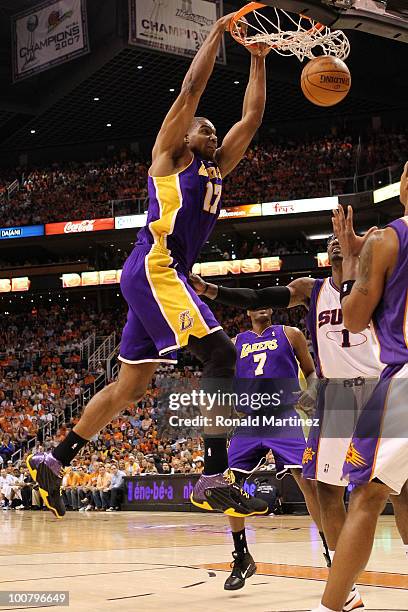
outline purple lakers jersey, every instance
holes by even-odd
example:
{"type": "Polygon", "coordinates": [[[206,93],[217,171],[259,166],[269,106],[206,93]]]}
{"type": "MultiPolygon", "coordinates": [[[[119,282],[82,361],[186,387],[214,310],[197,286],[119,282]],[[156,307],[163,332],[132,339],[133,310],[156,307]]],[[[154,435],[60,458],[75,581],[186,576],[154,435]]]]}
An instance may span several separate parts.
{"type": "MultiPolygon", "coordinates": [[[[247,331],[237,335],[235,343],[237,354],[235,387],[241,393],[269,393],[267,394],[279,393],[281,397],[281,405],[288,405],[296,403],[298,398],[297,394],[300,389],[299,380],[300,369],[293,348],[286,335],[282,325],[272,325],[259,335],[252,331],[247,331]]],[[[247,412],[240,403],[238,411],[247,412]]]]}
{"type": "Polygon", "coordinates": [[[148,184],[149,206],[146,226],[139,232],[136,246],[144,245],[149,246],[155,245],[170,255],[180,271],[187,273],[195,262],[202,247],[211,233],[219,215],[222,190],[222,180],[220,170],[214,162],[203,160],[195,155],[190,164],[179,173],[165,177],[148,177],[148,184]]]}
{"type": "Polygon", "coordinates": [[[391,276],[386,282],[382,298],[373,315],[374,328],[380,345],[381,361],[388,365],[398,365],[408,363],[408,215],[392,222],[388,226],[396,232],[399,240],[399,251],[397,263],[391,276]]]}

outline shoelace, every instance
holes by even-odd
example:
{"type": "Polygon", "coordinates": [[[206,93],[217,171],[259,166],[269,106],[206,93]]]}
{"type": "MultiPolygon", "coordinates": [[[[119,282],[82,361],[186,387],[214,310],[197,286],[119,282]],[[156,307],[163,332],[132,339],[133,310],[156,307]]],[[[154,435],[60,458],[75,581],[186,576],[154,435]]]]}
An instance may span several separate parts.
{"type": "Polygon", "coordinates": [[[250,495],[242,488],[237,485],[235,481],[235,476],[231,470],[228,470],[224,475],[225,478],[230,485],[234,485],[241,495],[247,499],[249,499],[250,495]]]}

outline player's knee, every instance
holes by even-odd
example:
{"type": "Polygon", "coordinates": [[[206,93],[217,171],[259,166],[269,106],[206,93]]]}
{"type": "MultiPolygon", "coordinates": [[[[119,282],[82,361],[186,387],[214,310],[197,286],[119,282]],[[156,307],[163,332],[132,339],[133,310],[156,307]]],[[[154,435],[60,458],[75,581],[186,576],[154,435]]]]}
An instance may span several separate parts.
{"type": "Polygon", "coordinates": [[[301,475],[301,470],[297,470],[298,474],[295,478],[298,485],[302,492],[306,496],[317,496],[316,482],[312,480],[305,478],[301,475]]]}
{"type": "Polygon", "coordinates": [[[119,380],[111,384],[113,385],[112,394],[112,404],[116,410],[120,410],[124,408],[129,404],[133,402],[138,402],[142,398],[146,391],[146,386],[136,382],[133,384],[124,384],[119,380]]]}
{"type": "Polygon", "coordinates": [[[344,507],[344,488],[335,486],[320,482],[317,482],[317,488],[318,498],[319,502],[323,508],[336,507],[344,507]]]}
{"type": "Polygon", "coordinates": [[[399,495],[392,495],[390,496],[390,500],[392,501],[394,508],[395,506],[399,507],[402,506],[408,508],[408,481],[403,487],[399,495]]]}
{"type": "Polygon", "coordinates": [[[376,483],[368,483],[368,484],[357,487],[353,491],[351,495],[351,506],[354,510],[358,509],[370,513],[381,513],[384,508],[389,496],[389,490],[385,485],[376,483]]]}
{"type": "Polygon", "coordinates": [[[217,378],[229,378],[233,376],[235,372],[236,360],[237,357],[235,345],[228,339],[226,339],[213,348],[210,355],[203,368],[203,376],[210,378],[212,377],[217,378]]]}

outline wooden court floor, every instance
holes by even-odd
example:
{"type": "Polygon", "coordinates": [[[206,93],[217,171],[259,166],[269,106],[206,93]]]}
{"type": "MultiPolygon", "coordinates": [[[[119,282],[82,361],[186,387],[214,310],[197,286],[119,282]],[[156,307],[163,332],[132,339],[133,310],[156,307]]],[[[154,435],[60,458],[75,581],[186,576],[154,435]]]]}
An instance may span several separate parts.
{"type": "MultiPolygon", "coordinates": [[[[245,588],[234,593],[223,591],[223,584],[229,570],[232,547],[225,518],[221,515],[177,513],[69,513],[59,522],[46,512],[8,512],[0,514],[0,591],[70,591],[70,607],[57,610],[100,612],[117,610],[155,612],[171,610],[202,612],[246,611],[269,612],[304,612],[317,604],[323,590],[326,573],[318,533],[308,517],[263,517],[248,521],[248,541],[253,555],[258,564],[258,574],[247,581],[245,588]]],[[[383,611],[408,612],[408,564],[392,517],[382,517],[377,532],[373,554],[366,572],[362,576],[360,589],[368,611],[374,612],[383,611]]],[[[16,607],[0,606],[1,610],[26,610],[23,604],[16,607]]],[[[44,606],[35,609],[45,610],[44,606]]]]}

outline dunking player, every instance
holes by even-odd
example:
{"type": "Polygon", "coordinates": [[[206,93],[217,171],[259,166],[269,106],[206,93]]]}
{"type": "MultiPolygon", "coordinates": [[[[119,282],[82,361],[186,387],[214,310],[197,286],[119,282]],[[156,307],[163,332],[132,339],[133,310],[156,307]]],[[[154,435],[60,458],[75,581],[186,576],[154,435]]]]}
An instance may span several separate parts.
{"type": "MultiPolygon", "coordinates": [[[[235,366],[235,348],[216,320],[206,304],[201,301],[187,283],[188,272],[212,230],[219,214],[223,178],[231,172],[240,161],[262,121],[266,94],[265,56],[268,49],[252,47],[250,76],[244,99],[242,117],[225,136],[222,145],[218,147],[215,127],[209,120],[194,115],[213,69],[219,45],[233,15],[226,15],[216,22],[191,64],[181,87],[181,91],[164,120],[154,146],[148,181],[149,205],[147,224],[140,232],[134,249],[124,266],[121,282],[121,290],[129,306],[127,322],[123,330],[120,351],[121,368],[117,381],[109,385],[91,399],[78,423],[53,452],[31,456],[27,460],[31,475],[38,484],[46,506],[60,519],[65,511],[59,492],[62,467],[67,466],[84,445],[130,403],[142,397],[159,362],[176,363],[176,349],[186,346],[203,364],[203,378],[232,384],[235,366]]],[[[206,431],[204,475],[199,480],[193,493],[193,502],[208,510],[228,510],[230,514],[248,515],[267,512],[266,503],[242,494],[241,490],[222,476],[228,462],[226,446],[227,428],[206,431]]],[[[218,405],[211,416],[223,415],[228,407],[218,405]]]]}
{"type": "MultiPolygon", "coordinates": [[[[303,493],[310,513],[321,532],[319,508],[315,483],[302,477],[301,473],[303,456],[306,444],[304,434],[295,405],[298,401],[300,392],[299,377],[300,371],[308,382],[309,389],[316,383],[313,359],[308,350],[305,337],[298,328],[280,325],[272,325],[272,309],[262,309],[247,311],[252,323],[252,329],[237,335],[235,341],[237,352],[236,379],[236,387],[239,392],[259,397],[263,392],[269,396],[285,388],[285,397],[280,394],[280,406],[266,406],[258,411],[238,404],[236,410],[256,418],[275,416],[279,420],[287,419],[288,424],[292,418],[292,425],[268,425],[261,422],[253,426],[243,425],[235,431],[230,443],[228,451],[229,466],[238,480],[243,480],[258,467],[270,449],[273,451],[278,477],[283,477],[289,468],[303,493]]],[[[234,544],[232,572],[224,584],[225,590],[236,590],[245,586],[245,580],[255,573],[256,566],[247,546],[244,518],[229,517],[234,544]]]]}
{"type": "MultiPolygon", "coordinates": [[[[329,260],[332,266],[332,277],[327,279],[298,278],[286,287],[271,287],[259,290],[226,288],[207,283],[195,275],[191,275],[191,282],[198,293],[228,305],[252,308],[264,306],[283,307],[305,306],[309,309],[307,324],[312,338],[318,375],[331,379],[325,390],[327,402],[348,398],[360,408],[374,388],[369,383],[380,375],[383,365],[379,362],[378,349],[370,329],[354,334],[344,328],[341,310],[339,289],[343,276],[342,266],[343,256],[337,239],[332,235],[328,242],[329,260]]],[[[332,559],[346,516],[344,501],[344,488],[348,483],[342,476],[343,465],[349,445],[352,428],[348,427],[348,435],[342,438],[330,436],[319,441],[319,436],[311,435],[308,441],[308,449],[304,456],[303,474],[318,481],[318,491],[322,525],[332,559]]],[[[404,544],[408,545],[408,485],[404,485],[401,495],[392,497],[397,526],[404,544]]],[[[362,606],[360,594],[354,587],[348,598],[345,610],[352,610],[362,606]]],[[[350,418],[352,406],[344,406],[345,418],[350,418]]],[[[332,404],[326,403],[325,409],[330,411],[332,404]]],[[[335,417],[342,413],[334,409],[335,417]]]]}
{"type": "Polygon", "coordinates": [[[333,225],[343,252],[343,279],[340,296],[345,326],[353,334],[361,333],[372,320],[380,347],[381,361],[386,364],[378,384],[359,417],[350,447],[358,461],[345,461],[343,474],[357,487],[352,491],[349,511],[337,545],[332,567],[322,601],[316,612],[337,612],[342,610],[351,587],[369,560],[374,539],[376,524],[389,495],[399,494],[408,477],[408,419],[407,408],[408,386],[408,161],[401,178],[400,197],[405,209],[405,216],[389,224],[384,230],[376,231],[365,244],[354,235],[351,206],[346,219],[342,208],[334,212],[333,225]]]}

